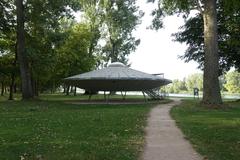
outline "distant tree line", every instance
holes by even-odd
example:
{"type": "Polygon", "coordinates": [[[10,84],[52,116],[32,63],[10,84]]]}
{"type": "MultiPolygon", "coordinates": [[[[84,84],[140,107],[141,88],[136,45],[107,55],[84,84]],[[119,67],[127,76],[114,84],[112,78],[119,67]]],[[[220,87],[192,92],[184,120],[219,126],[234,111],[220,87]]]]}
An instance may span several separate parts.
{"type": "MultiPolygon", "coordinates": [[[[194,88],[198,88],[201,93],[203,90],[203,74],[201,73],[195,73],[193,74],[192,74],[182,80],[177,79],[173,80],[173,82],[165,87],[164,86],[161,90],[168,93],[188,93],[193,94],[193,90],[194,88]]],[[[219,77],[221,91],[223,92],[227,92],[231,94],[240,94],[240,73],[237,71],[230,71],[225,74],[219,77]]]]}

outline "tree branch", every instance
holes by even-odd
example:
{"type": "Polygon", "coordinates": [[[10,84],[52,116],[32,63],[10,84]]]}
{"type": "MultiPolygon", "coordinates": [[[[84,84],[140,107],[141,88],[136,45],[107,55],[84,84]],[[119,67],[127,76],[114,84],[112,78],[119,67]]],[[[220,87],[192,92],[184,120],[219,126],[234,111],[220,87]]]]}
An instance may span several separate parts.
{"type": "Polygon", "coordinates": [[[202,15],[203,15],[203,10],[202,5],[200,0],[195,0],[196,2],[197,8],[202,15]]]}

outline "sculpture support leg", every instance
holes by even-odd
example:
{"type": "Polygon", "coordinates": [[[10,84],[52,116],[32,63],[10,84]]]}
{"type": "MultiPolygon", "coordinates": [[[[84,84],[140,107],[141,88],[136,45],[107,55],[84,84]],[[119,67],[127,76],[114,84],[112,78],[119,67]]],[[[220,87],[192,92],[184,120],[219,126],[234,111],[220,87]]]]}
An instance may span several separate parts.
{"type": "Polygon", "coordinates": [[[145,94],[143,90],[142,92],[144,97],[145,102],[147,102],[147,99],[145,94]]]}

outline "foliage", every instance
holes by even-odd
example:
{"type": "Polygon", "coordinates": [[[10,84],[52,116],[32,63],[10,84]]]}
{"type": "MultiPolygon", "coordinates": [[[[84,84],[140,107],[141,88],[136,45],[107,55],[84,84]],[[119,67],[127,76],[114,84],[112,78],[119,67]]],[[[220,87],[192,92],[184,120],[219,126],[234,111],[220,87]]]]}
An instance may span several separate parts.
{"type": "MultiPolygon", "coordinates": [[[[64,44],[68,44],[64,41],[70,40],[68,35],[73,32],[70,31],[74,22],[71,21],[74,17],[71,15],[73,11],[79,10],[79,1],[72,0],[68,1],[62,0],[56,2],[50,1],[37,0],[35,1],[29,0],[24,2],[25,12],[25,30],[26,46],[25,50],[27,55],[28,63],[30,67],[31,75],[32,82],[34,86],[34,89],[41,90],[47,87],[52,89],[51,85],[58,85],[59,87],[60,81],[66,76],[55,71],[60,64],[64,63],[64,59],[60,57],[58,51],[62,49],[64,44]]],[[[0,41],[1,49],[0,47],[1,54],[13,54],[15,51],[15,47],[16,39],[15,30],[16,22],[11,20],[11,16],[15,17],[15,10],[14,1],[9,1],[7,3],[1,1],[1,7],[4,9],[2,14],[4,15],[8,14],[8,17],[4,16],[0,20],[9,23],[9,27],[1,28],[0,33],[0,41]]],[[[79,70],[86,70],[87,66],[89,69],[89,63],[94,63],[94,61],[89,59],[88,61],[82,59],[78,63],[86,62],[86,68],[83,63],[81,66],[83,68],[79,68],[75,72],[79,70]]],[[[75,40],[75,51],[79,47],[75,40]]],[[[80,42],[82,46],[85,42],[80,42]]],[[[86,48],[83,52],[88,52],[86,48]]],[[[92,36],[92,33],[87,35],[92,36]]],[[[81,41],[80,37],[78,39],[80,41],[81,41]]],[[[79,65],[74,67],[80,67],[79,65]]],[[[65,68],[66,71],[69,68],[65,68]]],[[[71,41],[74,42],[73,38],[71,41]]],[[[86,44],[84,47],[87,48],[86,44]]],[[[80,59],[78,56],[78,61],[80,59]]],[[[78,55],[83,56],[85,55],[78,55]]],[[[73,64],[70,65],[74,66],[73,64]]]]}
{"type": "MultiPolygon", "coordinates": [[[[194,0],[196,1],[190,0],[158,0],[158,8],[153,13],[154,18],[153,22],[153,26],[156,30],[162,27],[161,18],[167,15],[179,14],[183,14],[183,17],[187,18],[191,10],[192,11],[198,11],[198,16],[203,19],[202,28],[204,29],[199,31],[203,36],[204,40],[204,44],[199,47],[204,49],[204,55],[200,61],[204,64],[203,71],[204,69],[203,94],[203,103],[208,105],[209,104],[221,104],[222,100],[220,92],[219,79],[218,80],[219,72],[219,57],[218,50],[219,52],[218,39],[218,35],[217,30],[218,20],[217,15],[219,12],[217,5],[223,4],[222,10],[223,9],[227,15],[235,15],[236,12],[239,11],[240,5],[238,0],[234,0],[228,1],[223,2],[222,0],[218,1],[214,0],[194,0]],[[232,6],[233,4],[238,6],[232,6]]],[[[200,49],[195,47],[196,49],[191,51],[193,52],[200,49]]],[[[155,2],[155,0],[149,0],[149,2],[155,2]]],[[[224,39],[228,37],[223,38],[224,39]]]]}
{"type": "Polygon", "coordinates": [[[55,72],[59,72],[59,68],[60,70],[61,68],[63,73],[61,73],[64,77],[89,71],[89,70],[93,69],[95,62],[94,56],[89,54],[88,50],[89,50],[91,43],[91,38],[93,33],[92,33],[88,24],[80,23],[72,26],[70,30],[68,38],[65,41],[59,49],[58,51],[59,53],[59,58],[58,56],[59,63],[55,69],[55,72]]]}
{"type": "Polygon", "coordinates": [[[61,102],[51,101],[37,101],[25,102],[21,101],[9,102],[0,102],[0,124],[1,128],[0,133],[0,159],[5,159],[14,160],[22,157],[25,159],[49,159],[53,160],[70,159],[95,160],[100,160],[104,159],[109,160],[113,159],[118,160],[137,160],[144,143],[144,128],[146,124],[146,118],[151,107],[144,105],[90,105],[74,105],[61,102]]]}
{"type": "Polygon", "coordinates": [[[143,12],[139,10],[135,3],[136,3],[136,0],[129,0],[125,1],[121,0],[92,0],[88,1],[84,0],[81,0],[82,12],[81,22],[89,24],[91,32],[93,33],[91,41],[91,45],[89,49],[90,54],[95,54],[97,62],[97,67],[101,65],[105,64],[109,62],[120,61],[126,64],[127,62],[127,57],[130,53],[136,49],[140,42],[140,40],[133,37],[132,32],[140,22],[140,18],[143,16],[143,12]]]}
{"type": "MultiPolygon", "coordinates": [[[[219,61],[221,73],[223,71],[227,71],[233,66],[239,70],[240,64],[240,52],[239,54],[240,48],[239,34],[240,18],[239,1],[232,0],[227,2],[222,0],[220,0],[217,7],[218,17],[217,21],[218,27],[218,37],[219,49],[220,61],[219,61]]],[[[199,68],[203,69],[204,59],[204,39],[203,18],[200,12],[194,16],[187,19],[185,24],[180,28],[181,30],[180,32],[173,34],[176,41],[187,44],[188,48],[185,53],[181,58],[188,62],[192,60],[199,62],[199,68]]],[[[192,1],[185,0],[183,1],[177,1],[165,0],[161,4],[159,0],[159,8],[153,12],[154,19],[152,24],[152,28],[157,29],[161,28],[163,26],[162,21],[162,17],[176,13],[183,13],[185,18],[187,17],[191,9],[197,9],[197,3],[191,3],[192,1]]]]}
{"type": "Polygon", "coordinates": [[[88,51],[90,55],[97,51],[97,46],[99,41],[101,37],[101,29],[103,24],[104,18],[103,19],[104,14],[102,9],[98,6],[100,2],[97,0],[90,1],[82,0],[81,3],[82,8],[83,12],[83,17],[84,19],[80,22],[89,24],[89,29],[91,33],[90,44],[89,51],[88,51]]]}
{"type": "MultiPolygon", "coordinates": [[[[109,39],[109,35],[118,35],[113,39],[118,42],[118,48],[116,53],[119,52],[119,59],[126,60],[125,56],[135,49],[140,41],[135,39],[132,35],[132,32],[139,23],[140,14],[138,8],[132,0],[126,1],[84,0],[60,0],[56,1],[46,0],[26,0],[23,5],[24,9],[24,34],[26,43],[23,51],[27,54],[24,59],[26,66],[29,66],[29,74],[25,75],[30,75],[34,92],[37,96],[38,91],[54,90],[61,85],[62,79],[68,76],[85,72],[97,67],[105,61],[109,61],[109,55],[100,47],[105,45],[109,39]],[[80,12],[83,16],[82,20],[79,24],[74,20],[73,12],[80,12]],[[113,30],[110,34],[109,30],[113,30]]],[[[5,55],[12,56],[16,51],[16,8],[14,0],[5,0],[0,2],[0,56],[5,55]]],[[[6,67],[0,69],[7,73],[6,67]]],[[[109,49],[107,46],[103,49],[109,49]]],[[[21,61],[21,57],[17,59],[21,61]]]]}
{"type": "Polygon", "coordinates": [[[0,82],[4,82],[5,85],[9,85],[10,83],[10,79],[11,73],[15,73],[16,74],[18,73],[18,69],[12,65],[14,62],[14,56],[11,54],[8,54],[0,56],[0,82]]]}
{"type": "Polygon", "coordinates": [[[133,37],[132,32],[140,22],[140,18],[144,15],[143,14],[142,12],[138,10],[138,8],[135,3],[136,3],[136,0],[122,0],[116,1],[118,0],[111,1],[113,0],[108,0],[106,1],[102,1],[100,8],[101,7],[102,7],[105,14],[104,15],[104,25],[106,32],[106,43],[103,49],[104,54],[106,55],[107,61],[109,61],[114,62],[119,61],[126,64],[127,60],[126,56],[136,49],[140,42],[140,39],[135,39],[137,38],[133,37]]]}
{"type": "Polygon", "coordinates": [[[185,78],[183,81],[176,79],[175,78],[172,83],[168,85],[164,88],[166,92],[171,93],[179,93],[185,91],[187,91],[185,78]]]}
{"type": "Polygon", "coordinates": [[[201,92],[203,89],[203,74],[201,73],[195,73],[188,76],[188,77],[183,79],[183,80],[176,79],[170,84],[163,88],[164,91],[170,93],[181,93],[186,92],[191,93],[193,92],[193,88],[197,87],[201,92]]]}
{"type": "MultiPolygon", "coordinates": [[[[41,1],[43,0],[31,1],[30,0],[25,4],[26,12],[26,29],[27,34],[26,39],[26,50],[31,66],[32,78],[36,85],[35,88],[40,89],[45,85],[52,79],[51,83],[55,83],[55,81],[61,81],[53,76],[54,71],[56,66],[56,62],[58,62],[57,55],[56,51],[66,38],[69,34],[62,28],[67,26],[61,26],[65,23],[61,23],[66,19],[71,19],[74,17],[70,14],[72,13],[72,9],[75,10],[79,9],[79,2],[72,0],[68,1],[62,0],[56,2],[50,1],[41,1]]],[[[68,21],[70,26],[72,21],[68,21]]]]}
{"type": "Polygon", "coordinates": [[[230,72],[229,72],[225,75],[226,83],[224,86],[227,90],[228,92],[233,93],[240,93],[240,73],[236,71],[232,71],[230,72]]]}
{"type": "Polygon", "coordinates": [[[209,109],[200,107],[198,101],[189,101],[185,100],[182,104],[175,107],[171,110],[171,114],[176,121],[178,125],[182,130],[188,140],[190,140],[196,150],[206,158],[204,159],[215,160],[238,160],[240,155],[239,151],[240,145],[240,118],[240,102],[229,102],[227,103],[230,107],[226,109],[209,109]]]}
{"type": "MultiPolygon", "coordinates": [[[[1,54],[12,54],[15,52],[15,48],[21,48],[21,53],[18,49],[18,60],[20,68],[22,68],[21,73],[27,73],[21,75],[27,75],[26,77],[22,76],[22,83],[27,82],[28,86],[32,86],[31,83],[37,88],[37,86],[35,86],[36,82],[44,83],[45,80],[50,77],[50,74],[55,64],[52,62],[56,61],[54,53],[54,46],[57,46],[60,22],[63,17],[73,18],[71,14],[73,10],[79,10],[79,1],[73,0],[66,1],[64,0],[59,0],[55,2],[47,0],[29,0],[25,1],[18,6],[23,6],[24,12],[22,16],[23,20],[21,24],[25,27],[21,31],[23,36],[26,41],[26,47],[22,45],[23,38],[20,39],[18,43],[17,43],[19,47],[15,47],[16,45],[16,28],[18,28],[16,22],[16,12],[16,8],[18,8],[14,0],[5,0],[0,2],[0,6],[1,10],[0,12],[1,16],[0,21],[1,21],[0,30],[0,50],[1,54]],[[28,70],[28,65],[30,67],[28,70]]],[[[27,93],[25,89],[31,90],[32,87],[22,87],[23,93],[27,93]]],[[[21,86],[27,86],[26,84],[21,86]]],[[[32,93],[29,90],[28,93],[32,93]]]]}
{"type": "Polygon", "coordinates": [[[7,71],[2,68],[6,67],[2,64],[9,64],[7,65],[8,67],[6,68],[9,68],[9,65],[14,63],[8,60],[12,58],[15,56],[13,56],[15,52],[16,44],[15,40],[16,38],[14,26],[15,22],[15,18],[12,12],[14,12],[14,8],[13,1],[11,0],[3,0],[5,1],[0,1],[0,50],[1,66],[0,68],[2,73],[10,72],[9,71],[9,70],[7,71]],[[6,62],[3,61],[6,60],[6,62]]]}
{"type": "Polygon", "coordinates": [[[201,73],[197,73],[189,75],[186,81],[186,86],[189,91],[193,91],[193,88],[198,88],[201,92],[203,89],[203,74],[201,73]]]}
{"type": "MultiPolygon", "coordinates": [[[[181,14],[184,16],[182,17],[187,17],[192,9],[196,9],[197,1],[185,0],[158,0],[157,3],[157,7],[156,9],[152,11],[153,21],[152,19],[152,24],[151,28],[157,30],[162,28],[164,24],[163,23],[162,21],[165,16],[176,14],[181,14]]],[[[156,3],[155,2],[156,0],[148,0],[148,2],[156,3]]]]}
{"type": "MultiPolygon", "coordinates": [[[[191,93],[193,92],[193,88],[197,87],[200,91],[203,91],[203,74],[201,73],[195,73],[193,74],[192,74],[182,80],[176,79],[172,81],[172,83],[161,89],[163,92],[172,93],[182,93],[186,92],[191,93]]],[[[236,71],[231,71],[219,77],[220,86],[221,90],[222,91],[230,93],[240,93],[240,73],[236,71]]]]}
{"type": "Polygon", "coordinates": [[[15,22],[15,21],[14,17],[12,13],[14,9],[13,0],[3,0],[1,1],[0,2],[0,36],[3,33],[8,32],[10,31],[12,26],[15,22]]]}
{"type": "MultiPolygon", "coordinates": [[[[227,71],[233,66],[238,70],[240,66],[240,40],[239,36],[240,20],[240,10],[237,10],[233,13],[226,12],[223,6],[224,1],[219,1],[221,2],[218,6],[218,38],[219,46],[220,66],[221,72],[227,71]]],[[[182,26],[180,32],[174,34],[175,40],[179,42],[188,44],[188,48],[185,53],[181,58],[188,62],[192,60],[199,62],[199,68],[203,68],[204,60],[204,45],[203,24],[203,20],[202,15],[198,14],[194,17],[192,17],[187,20],[184,26],[182,26]]]]}

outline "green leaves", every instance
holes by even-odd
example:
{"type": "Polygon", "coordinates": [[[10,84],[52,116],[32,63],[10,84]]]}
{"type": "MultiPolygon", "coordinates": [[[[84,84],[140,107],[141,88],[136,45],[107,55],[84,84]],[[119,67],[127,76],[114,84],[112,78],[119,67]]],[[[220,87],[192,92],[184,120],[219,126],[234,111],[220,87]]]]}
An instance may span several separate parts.
{"type": "MultiPolygon", "coordinates": [[[[225,12],[225,9],[223,3],[218,3],[218,22],[217,20],[218,27],[218,38],[219,48],[220,62],[219,60],[221,73],[229,70],[233,66],[238,69],[240,68],[240,51],[239,53],[240,47],[239,34],[238,34],[240,26],[240,14],[239,10],[235,10],[234,14],[225,12]]],[[[204,47],[203,20],[202,16],[199,13],[198,15],[187,20],[184,26],[182,26],[180,32],[174,34],[175,40],[182,43],[186,43],[188,46],[188,48],[183,56],[179,57],[188,62],[192,60],[199,62],[199,68],[203,68],[204,60],[204,47]]]]}
{"type": "Polygon", "coordinates": [[[11,73],[15,73],[15,74],[19,73],[19,71],[16,65],[15,67],[13,64],[15,60],[15,58],[13,54],[6,54],[1,56],[0,57],[0,81],[3,82],[7,83],[8,84],[10,83],[10,79],[11,73]]]}
{"type": "Polygon", "coordinates": [[[103,49],[103,51],[106,55],[107,61],[109,61],[113,62],[118,61],[122,62],[126,64],[127,62],[127,58],[126,58],[131,52],[135,50],[140,41],[131,35],[133,31],[140,22],[140,18],[144,15],[143,14],[142,12],[138,10],[138,8],[135,3],[136,3],[135,0],[129,0],[125,1],[121,0],[119,1],[104,1],[104,8],[103,8],[105,15],[104,21],[106,28],[106,40],[106,44],[103,49]]]}
{"type": "MultiPolygon", "coordinates": [[[[52,84],[59,86],[63,77],[88,71],[99,65],[104,61],[108,61],[113,59],[127,63],[126,56],[136,49],[141,41],[132,36],[132,32],[140,22],[140,18],[143,14],[136,5],[136,0],[59,0],[55,1],[49,0],[26,0],[23,5],[24,9],[24,32],[25,42],[24,52],[26,55],[26,66],[30,65],[31,81],[41,90],[47,88],[52,84]],[[73,19],[73,11],[81,11],[83,16],[82,21],[78,24],[73,19]]],[[[15,20],[16,12],[15,0],[2,0],[0,4],[0,54],[11,54],[15,53],[16,37],[16,24],[15,20]]]]}
{"type": "Polygon", "coordinates": [[[15,22],[15,18],[13,13],[15,10],[13,3],[13,0],[1,0],[0,3],[0,35],[2,31],[3,32],[6,32],[12,29],[10,28],[13,27],[13,26],[15,22]]]}
{"type": "Polygon", "coordinates": [[[88,71],[92,69],[93,69],[95,62],[94,56],[89,54],[89,50],[91,43],[92,33],[88,24],[82,23],[78,23],[80,24],[75,24],[71,29],[68,37],[58,51],[59,56],[58,59],[59,61],[57,65],[56,71],[57,73],[57,69],[63,70],[62,71],[63,77],[64,77],[88,71]]]}
{"type": "Polygon", "coordinates": [[[231,93],[240,93],[240,73],[236,71],[230,71],[232,72],[228,72],[225,77],[226,77],[226,84],[223,86],[231,93]]]}
{"type": "Polygon", "coordinates": [[[194,0],[159,0],[156,2],[156,0],[149,0],[146,2],[152,3],[157,3],[157,7],[154,11],[153,9],[152,13],[151,13],[153,17],[152,24],[149,28],[157,30],[162,28],[163,26],[163,22],[162,22],[164,17],[170,15],[178,14],[182,14],[184,16],[182,17],[187,17],[192,9],[196,9],[197,8],[196,1],[194,0]]]}

